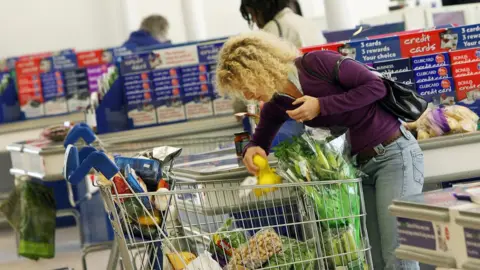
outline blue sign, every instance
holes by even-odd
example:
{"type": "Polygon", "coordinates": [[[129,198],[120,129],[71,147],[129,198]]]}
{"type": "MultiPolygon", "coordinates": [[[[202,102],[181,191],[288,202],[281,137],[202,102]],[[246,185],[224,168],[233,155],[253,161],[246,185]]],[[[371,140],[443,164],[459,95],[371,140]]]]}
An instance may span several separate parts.
{"type": "Polygon", "coordinates": [[[448,29],[445,34],[444,32],[442,38],[442,43],[451,43],[450,48],[454,50],[470,48],[479,47],[480,45],[480,23],[475,25],[470,25],[452,28],[448,29]]]}
{"type": "Polygon", "coordinates": [[[480,259],[480,244],[479,246],[480,240],[480,230],[472,229],[468,228],[464,228],[465,242],[467,251],[467,255],[469,258],[480,259]]]}
{"type": "Polygon", "coordinates": [[[125,75],[141,73],[142,72],[149,72],[151,69],[151,63],[155,62],[156,60],[155,54],[147,53],[142,54],[130,55],[124,57],[123,60],[120,64],[120,68],[121,74],[125,76],[125,75]]]}
{"type": "Polygon", "coordinates": [[[339,48],[340,53],[347,55],[361,62],[365,63],[369,63],[397,59],[401,57],[400,43],[399,39],[396,35],[395,37],[389,37],[371,40],[366,39],[360,41],[350,42],[339,48]]]}
{"type": "Polygon", "coordinates": [[[400,244],[415,247],[432,250],[436,250],[436,244],[435,233],[432,222],[411,219],[398,217],[397,220],[397,224],[399,239],[400,244]]]}
{"type": "Polygon", "coordinates": [[[218,54],[224,43],[224,41],[214,43],[202,44],[197,45],[198,54],[200,63],[207,63],[216,62],[218,57],[218,54]]]}

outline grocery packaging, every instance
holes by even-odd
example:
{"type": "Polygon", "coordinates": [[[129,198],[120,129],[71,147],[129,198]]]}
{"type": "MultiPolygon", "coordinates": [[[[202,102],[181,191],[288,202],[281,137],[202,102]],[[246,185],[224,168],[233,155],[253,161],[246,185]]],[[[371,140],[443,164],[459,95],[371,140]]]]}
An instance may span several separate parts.
{"type": "Polygon", "coordinates": [[[184,262],[188,265],[197,258],[194,254],[187,252],[179,252],[178,255],[175,253],[167,253],[166,255],[174,270],[181,270],[186,269],[184,262]]]}
{"type": "Polygon", "coordinates": [[[247,242],[247,239],[244,232],[241,230],[236,230],[232,228],[233,223],[233,219],[229,217],[225,222],[217,231],[212,237],[212,241],[209,246],[209,251],[218,262],[223,266],[227,264],[231,257],[235,249],[239,248],[243,244],[247,242]]]}
{"type": "Polygon", "coordinates": [[[418,140],[422,140],[449,134],[464,133],[476,131],[479,118],[476,114],[466,107],[458,105],[432,108],[427,109],[423,115],[415,122],[404,124],[408,129],[416,133],[418,140]]]}
{"type": "Polygon", "coordinates": [[[145,157],[140,158],[136,158],[124,157],[119,156],[115,158],[115,162],[120,169],[124,169],[127,164],[132,168],[135,172],[143,181],[147,185],[147,190],[152,192],[157,190],[158,183],[161,178],[161,171],[159,162],[155,160],[144,158],[145,157]]]}
{"type": "Polygon", "coordinates": [[[161,194],[161,193],[168,192],[170,191],[166,188],[159,188],[157,191],[160,195],[155,195],[153,197],[155,208],[160,211],[164,211],[168,209],[170,197],[172,196],[166,195],[162,195],[161,194]]]}
{"type": "Polygon", "coordinates": [[[283,253],[275,255],[271,257],[265,266],[265,268],[273,267],[273,269],[278,270],[315,270],[315,258],[317,257],[316,248],[316,239],[310,239],[305,242],[297,241],[297,240],[281,236],[282,243],[282,247],[283,253]]]}
{"type": "MultiPolygon", "coordinates": [[[[285,179],[294,183],[299,183],[313,181],[343,180],[354,179],[362,175],[349,160],[349,147],[345,134],[334,139],[327,133],[318,131],[314,129],[308,129],[306,133],[289,141],[281,143],[275,150],[275,154],[279,161],[277,172],[285,179]]],[[[342,183],[312,186],[304,186],[302,189],[306,196],[312,200],[319,220],[327,220],[320,222],[322,230],[326,230],[351,227],[354,240],[353,250],[360,250],[362,245],[360,219],[351,217],[360,215],[360,198],[357,183],[342,183]]]]}
{"type": "Polygon", "coordinates": [[[272,229],[265,229],[258,232],[244,244],[237,249],[234,250],[231,261],[229,262],[229,266],[233,267],[237,266],[241,266],[245,267],[249,269],[256,269],[261,267],[265,263],[273,256],[282,252],[282,242],[280,236],[272,229]]]}

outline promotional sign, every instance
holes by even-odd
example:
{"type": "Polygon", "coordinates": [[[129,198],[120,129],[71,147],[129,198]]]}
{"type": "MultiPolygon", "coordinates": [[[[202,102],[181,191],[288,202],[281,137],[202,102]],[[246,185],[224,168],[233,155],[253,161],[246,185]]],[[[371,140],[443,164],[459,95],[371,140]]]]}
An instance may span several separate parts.
{"type": "Polygon", "coordinates": [[[181,86],[182,82],[180,77],[181,72],[179,68],[171,68],[169,69],[159,69],[151,71],[151,76],[153,81],[154,97],[154,103],[158,120],[159,123],[163,124],[177,122],[186,120],[185,108],[183,98],[184,100],[183,90],[181,86]]]}
{"type": "Polygon", "coordinates": [[[453,65],[451,68],[452,69],[452,73],[454,78],[465,76],[478,75],[480,74],[480,62],[465,62],[467,63],[453,65]]]}
{"type": "Polygon", "coordinates": [[[480,62],[480,48],[470,48],[472,49],[468,49],[453,51],[449,52],[451,63],[453,65],[468,63],[473,62],[480,62]]]}
{"type": "Polygon", "coordinates": [[[450,66],[440,66],[442,67],[438,67],[426,69],[422,69],[414,71],[415,81],[415,83],[421,83],[431,81],[438,80],[446,78],[451,77],[451,73],[450,66]]]}
{"type": "Polygon", "coordinates": [[[404,59],[399,59],[384,61],[375,62],[373,63],[373,67],[379,72],[383,74],[388,74],[405,72],[413,70],[412,69],[410,59],[411,58],[402,58],[404,59]]]}
{"type": "Polygon", "coordinates": [[[480,259],[480,245],[478,244],[480,241],[480,230],[467,228],[464,228],[465,242],[467,252],[467,256],[470,258],[476,259],[480,259]]]}
{"type": "Polygon", "coordinates": [[[400,47],[399,38],[395,36],[396,37],[387,37],[378,39],[370,40],[365,40],[353,42],[349,42],[344,45],[339,47],[339,52],[346,56],[350,57],[364,63],[369,62],[385,61],[390,60],[397,59],[401,57],[401,52],[400,47]]]}
{"type": "Polygon", "coordinates": [[[465,106],[473,111],[478,114],[480,114],[480,76],[476,75],[471,75],[469,76],[460,76],[455,78],[455,84],[456,94],[457,100],[459,105],[465,106]]]}
{"type": "Polygon", "coordinates": [[[412,60],[412,66],[413,70],[427,69],[450,65],[450,59],[448,53],[440,53],[436,54],[428,55],[412,57],[411,62],[412,60]]]}
{"type": "Polygon", "coordinates": [[[443,79],[421,83],[416,84],[417,92],[428,102],[434,105],[455,105],[455,97],[454,84],[453,79],[449,78],[443,79]]]}
{"type": "Polygon", "coordinates": [[[100,50],[96,50],[77,53],[78,67],[84,69],[87,75],[88,86],[90,93],[98,92],[99,87],[98,83],[98,79],[102,77],[102,75],[107,74],[108,68],[114,64],[114,55],[112,50],[108,49],[102,49],[100,50]]]}
{"type": "Polygon", "coordinates": [[[199,63],[199,58],[196,44],[195,45],[183,46],[167,48],[158,50],[154,50],[151,54],[149,61],[152,69],[163,69],[182,66],[187,65],[194,65],[199,63]]]}
{"type": "Polygon", "coordinates": [[[217,62],[218,54],[224,43],[224,41],[219,41],[221,42],[206,43],[200,44],[197,46],[198,58],[199,62],[207,64],[208,63],[213,63],[217,62]]]}
{"type": "Polygon", "coordinates": [[[150,62],[149,53],[145,53],[146,54],[131,55],[124,57],[120,67],[120,69],[124,78],[124,84],[128,118],[132,122],[133,128],[157,124],[157,117],[153,102],[153,92],[149,73],[151,69],[150,62]]]}
{"type": "Polygon", "coordinates": [[[480,35],[480,24],[473,25],[469,25],[451,28],[448,29],[444,36],[445,40],[450,42],[455,45],[451,48],[452,50],[472,48],[479,47],[480,35]]]}
{"type": "Polygon", "coordinates": [[[386,76],[393,80],[394,81],[409,85],[415,85],[414,74],[412,71],[404,71],[406,72],[388,73],[383,75],[386,76]]]}
{"type": "Polygon", "coordinates": [[[450,41],[446,42],[443,38],[445,34],[446,30],[444,29],[439,29],[437,30],[432,30],[416,33],[407,34],[403,34],[399,36],[401,52],[402,57],[411,57],[415,56],[432,54],[449,50],[454,46],[450,41]]]}
{"type": "Polygon", "coordinates": [[[40,65],[41,59],[36,58],[34,59],[17,61],[15,66],[17,79],[18,91],[18,97],[21,110],[27,119],[44,116],[44,101],[40,77],[40,65]]]}
{"type": "MultiPolygon", "coordinates": [[[[69,110],[67,103],[67,91],[72,90],[72,84],[71,80],[65,80],[64,71],[73,70],[77,68],[76,56],[73,52],[62,55],[56,55],[49,57],[41,58],[40,75],[45,106],[45,115],[54,115],[67,113],[69,110]]],[[[72,111],[76,111],[78,109],[72,103],[72,111]]]]}
{"type": "Polygon", "coordinates": [[[428,221],[417,220],[406,218],[397,217],[397,224],[399,239],[400,244],[404,245],[417,247],[430,250],[435,250],[437,249],[435,233],[433,223],[428,221]]]}
{"type": "Polygon", "coordinates": [[[208,65],[204,64],[196,65],[180,68],[181,74],[183,93],[184,91],[184,100],[187,119],[204,118],[202,117],[213,116],[213,107],[212,103],[213,99],[213,94],[208,79],[208,65]]]}

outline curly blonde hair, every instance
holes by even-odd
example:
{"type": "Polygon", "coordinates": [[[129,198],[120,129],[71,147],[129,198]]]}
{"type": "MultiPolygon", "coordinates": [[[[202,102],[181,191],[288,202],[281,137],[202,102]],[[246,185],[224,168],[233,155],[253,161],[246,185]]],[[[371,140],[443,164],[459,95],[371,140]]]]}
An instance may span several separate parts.
{"type": "Polygon", "coordinates": [[[293,67],[293,62],[299,55],[299,51],[291,44],[271,34],[261,31],[257,31],[239,35],[231,38],[225,43],[219,54],[216,73],[216,86],[219,91],[226,94],[242,97],[244,93],[249,93],[257,95],[265,95],[270,98],[278,91],[284,88],[288,80],[288,73],[293,67]]]}

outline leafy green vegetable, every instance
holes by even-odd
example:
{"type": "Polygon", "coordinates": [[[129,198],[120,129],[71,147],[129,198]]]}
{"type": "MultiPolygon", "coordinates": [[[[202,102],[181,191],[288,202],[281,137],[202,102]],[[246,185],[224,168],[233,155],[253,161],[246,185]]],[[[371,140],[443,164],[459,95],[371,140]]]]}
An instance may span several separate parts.
{"type": "Polygon", "coordinates": [[[216,256],[217,261],[221,262],[221,264],[226,264],[230,258],[234,249],[239,248],[243,244],[247,242],[247,239],[243,231],[236,230],[232,230],[233,220],[232,218],[228,218],[222,226],[217,231],[213,236],[209,248],[209,252],[215,256],[216,256]]]}
{"type": "Polygon", "coordinates": [[[272,256],[267,263],[265,267],[274,267],[269,269],[282,270],[314,270],[315,264],[316,253],[315,240],[313,239],[306,242],[297,241],[297,240],[281,236],[283,253],[272,256]]]}

